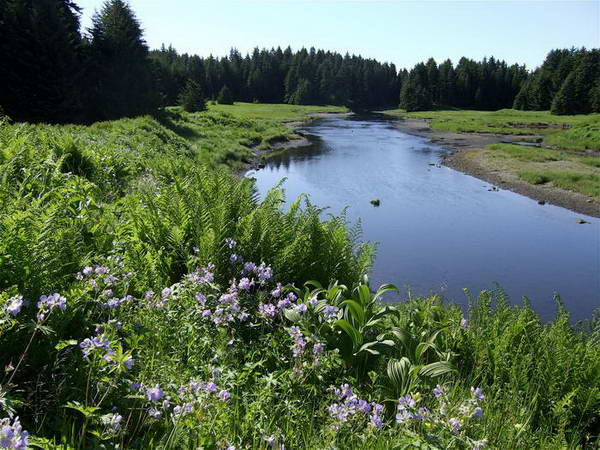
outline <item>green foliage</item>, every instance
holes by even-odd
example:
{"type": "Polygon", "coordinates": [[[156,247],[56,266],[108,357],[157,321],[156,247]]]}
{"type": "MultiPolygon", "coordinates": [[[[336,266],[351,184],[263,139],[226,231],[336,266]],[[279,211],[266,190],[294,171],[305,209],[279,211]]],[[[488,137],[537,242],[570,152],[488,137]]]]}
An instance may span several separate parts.
{"type": "Polygon", "coordinates": [[[189,79],[186,84],[180,95],[179,101],[181,105],[186,112],[200,112],[206,110],[206,104],[200,85],[196,81],[189,79]]]}
{"type": "Polygon", "coordinates": [[[364,282],[373,258],[373,247],[359,243],[360,228],[349,226],[344,216],[323,219],[322,210],[301,197],[283,211],[283,190],[278,185],[260,202],[251,181],[205,165],[236,164],[222,148],[239,157],[263,139],[286,128],[272,118],[301,118],[314,107],[255,105],[262,119],[251,119],[253,105],[238,104],[191,115],[172,107],[156,118],[145,117],[98,123],[89,127],[4,124],[0,127],[0,351],[4,371],[0,381],[0,417],[17,415],[33,436],[29,445],[82,448],[217,448],[231,446],[259,448],[274,441],[292,448],[385,448],[407,446],[446,448],[473,448],[486,438],[491,448],[552,448],[596,445],[600,403],[599,329],[572,326],[562,308],[554,321],[543,324],[528,306],[510,307],[500,292],[485,292],[471,302],[467,323],[460,308],[433,298],[413,298],[390,304],[381,298],[395,289],[387,284],[374,291],[364,282]],[[353,412],[345,422],[335,410],[360,398],[368,404],[369,412],[353,412]],[[65,298],[65,306],[36,306],[39,297],[56,291],[65,298]],[[351,383],[355,397],[341,398],[329,389],[351,383]],[[396,424],[395,413],[424,414],[424,418],[396,424]],[[486,394],[472,394],[470,387],[480,387],[486,394]]]}
{"type": "Polygon", "coordinates": [[[591,173],[557,172],[547,171],[539,172],[529,171],[519,172],[519,177],[528,182],[535,184],[541,184],[552,183],[553,186],[591,196],[600,196],[600,175],[591,173]]]}
{"type": "Polygon", "coordinates": [[[222,105],[233,105],[234,101],[233,96],[231,91],[227,86],[223,86],[217,98],[217,102],[222,105]]]}

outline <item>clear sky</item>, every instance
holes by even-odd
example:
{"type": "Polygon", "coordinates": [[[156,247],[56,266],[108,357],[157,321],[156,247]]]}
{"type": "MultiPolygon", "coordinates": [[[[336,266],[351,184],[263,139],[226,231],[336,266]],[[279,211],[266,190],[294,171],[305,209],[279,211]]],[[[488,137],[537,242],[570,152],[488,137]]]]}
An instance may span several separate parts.
{"type": "MultiPolygon", "coordinates": [[[[151,49],[171,44],[180,52],[220,56],[226,55],[232,46],[245,53],[256,47],[290,46],[294,49],[311,46],[343,53],[347,52],[394,63],[399,67],[409,67],[432,56],[439,62],[448,57],[455,62],[462,56],[478,59],[492,55],[511,63],[525,63],[530,68],[539,66],[550,49],[575,46],[600,47],[600,0],[568,1],[540,0],[535,1],[513,0],[448,1],[360,0],[128,0],[145,30],[145,37],[151,49]]],[[[89,28],[91,16],[104,0],[75,0],[84,9],[82,24],[89,28]]]]}

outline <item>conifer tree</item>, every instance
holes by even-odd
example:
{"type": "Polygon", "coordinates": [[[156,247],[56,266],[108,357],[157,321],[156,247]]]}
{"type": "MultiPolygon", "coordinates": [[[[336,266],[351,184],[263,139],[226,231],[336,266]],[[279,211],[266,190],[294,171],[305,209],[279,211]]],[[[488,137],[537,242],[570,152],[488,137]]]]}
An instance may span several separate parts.
{"type": "Polygon", "coordinates": [[[203,95],[201,87],[198,82],[191,79],[188,79],[182,92],[180,96],[180,104],[186,112],[198,112],[206,110],[206,104],[205,99],[203,95]]]}
{"type": "Polygon", "coordinates": [[[217,102],[220,104],[227,105],[231,105],[234,103],[232,94],[230,89],[225,85],[225,87],[224,85],[218,95],[217,102]]]}
{"type": "Polygon", "coordinates": [[[93,18],[93,25],[90,31],[92,39],[92,55],[95,65],[94,88],[91,99],[96,109],[95,114],[98,118],[107,119],[144,114],[153,110],[159,105],[158,90],[154,82],[155,73],[148,57],[148,49],[144,40],[141,27],[129,5],[124,0],[108,0],[93,18]]]}
{"type": "Polygon", "coordinates": [[[576,110],[577,106],[575,78],[575,74],[571,73],[567,78],[558,92],[555,96],[551,108],[551,113],[559,115],[572,114],[576,110]]]}

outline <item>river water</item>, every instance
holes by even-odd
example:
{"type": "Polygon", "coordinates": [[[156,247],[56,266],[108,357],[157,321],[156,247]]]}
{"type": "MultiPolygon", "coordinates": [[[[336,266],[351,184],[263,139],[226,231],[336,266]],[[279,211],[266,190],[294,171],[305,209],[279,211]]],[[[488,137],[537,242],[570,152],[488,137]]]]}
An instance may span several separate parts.
{"type": "Polygon", "coordinates": [[[329,207],[328,212],[338,214],[346,207],[350,221],[361,220],[364,240],[377,243],[377,254],[371,277],[372,284],[393,283],[402,289],[402,296],[438,293],[446,299],[463,305],[467,303],[463,288],[477,294],[482,289],[493,289],[498,282],[516,304],[526,295],[542,319],[552,319],[556,310],[554,294],[558,292],[574,320],[587,319],[600,304],[600,220],[551,205],[538,205],[536,201],[506,190],[490,192],[488,183],[438,164],[447,150],[425,139],[401,132],[388,120],[360,118],[323,118],[303,130],[311,134],[311,146],[288,150],[271,156],[264,169],[247,173],[254,178],[261,197],[283,178],[287,178],[284,186],[288,203],[304,192],[315,205],[329,207]],[[380,207],[375,207],[369,202],[380,198],[380,207]],[[577,224],[578,217],[587,220],[590,224],[577,224]]]}

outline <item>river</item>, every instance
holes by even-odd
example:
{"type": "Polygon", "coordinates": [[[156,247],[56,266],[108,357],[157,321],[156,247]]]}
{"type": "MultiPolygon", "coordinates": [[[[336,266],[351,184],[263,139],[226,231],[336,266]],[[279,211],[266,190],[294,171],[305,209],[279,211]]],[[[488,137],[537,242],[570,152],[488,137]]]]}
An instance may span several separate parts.
{"type": "Polygon", "coordinates": [[[347,217],[352,221],[361,220],[364,240],[377,243],[377,254],[371,277],[372,284],[393,283],[402,289],[402,296],[436,293],[463,306],[467,303],[464,287],[476,294],[482,289],[493,289],[498,282],[515,304],[527,295],[533,307],[544,320],[552,319],[556,310],[554,294],[558,292],[574,320],[590,318],[593,310],[600,307],[600,220],[551,205],[540,205],[535,201],[507,190],[490,192],[488,183],[439,164],[447,150],[423,138],[403,133],[385,119],[337,118],[318,119],[303,130],[311,134],[311,145],[273,154],[267,161],[265,168],[247,173],[254,178],[261,197],[283,178],[287,178],[284,186],[288,203],[304,192],[315,205],[329,207],[328,212],[338,214],[348,206],[347,217]],[[380,199],[380,207],[373,206],[369,201],[380,199]],[[577,218],[584,218],[589,224],[577,224],[577,218]]]}

